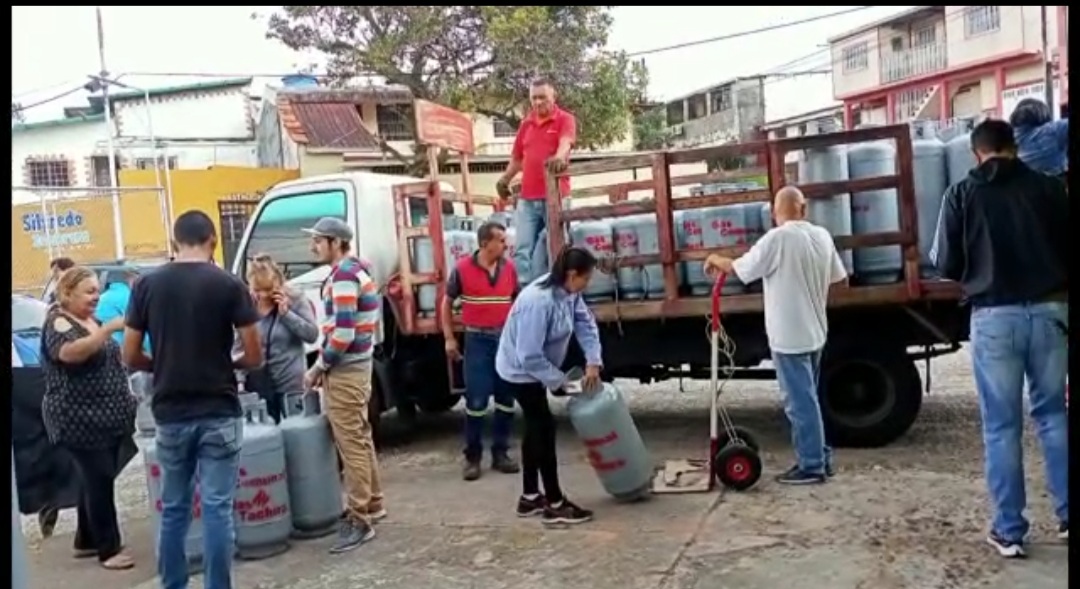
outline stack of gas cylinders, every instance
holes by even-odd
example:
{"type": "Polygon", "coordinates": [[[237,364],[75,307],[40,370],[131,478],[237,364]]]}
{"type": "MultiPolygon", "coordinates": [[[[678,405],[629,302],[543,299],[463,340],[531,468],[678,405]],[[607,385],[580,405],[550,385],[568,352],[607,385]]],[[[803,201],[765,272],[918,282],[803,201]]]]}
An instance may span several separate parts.
{"type": "MultiPolygon", "coordinates": [[[[236,556],[253,560],[271,557],[289,549],[291,539],[307,539],[325,536],[333,532],[342,512],[341,492],[337,456],[326,417],[321,414],[318,395],[304,395],[300,410],[285,418],[279,428],[268,416],[264,402],[254,393],[243,393],[241,399],[243,432],[239,460],[239,477],[234,504],[236,556]]],[[[162,474],[155,446],[151,443],[143,452],[152,520],[156,533],[163,507],[161,498],[162,474]]],[[[201,570],[203,551],[202,507],[199,486],[196,480],[192,522],[186,541],[186,554],[192,570],[201,570]]],[[[299,403],[289,402],[286,406],[295,407],[299,403]]]]}

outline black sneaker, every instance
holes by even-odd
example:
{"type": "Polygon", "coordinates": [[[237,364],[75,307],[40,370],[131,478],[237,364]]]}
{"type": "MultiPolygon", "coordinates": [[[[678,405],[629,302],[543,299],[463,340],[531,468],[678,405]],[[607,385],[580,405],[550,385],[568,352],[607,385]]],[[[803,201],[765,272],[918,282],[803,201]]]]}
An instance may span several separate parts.
{"type": "Polygon", "coordinates": [[[355,549],[374,538],[375,534],[374,529],[369,525],[365,523],[355,523],[348,520],[345,520],[340,523],[338,538],[328,551],[332,554],[341,554],[355,549]]]}
{"type": "Polygon", "coordinates": [[[1058,538],[1067,542],[1068,542],[1068,522],[1062,522],[1058,528],[1058,538]]]}
{"type": "Polygon", "coordinates": [[[523,496],[519,498],[516,510],[517,516],[523,518],[531,517],[543,513],[546,505],[546,499],[541,493],[534,498],[530,499],[523,496]]]}
{"type": "Polygon", "coordinates": [[[482,471],[480,460],[467,460],[463,468],[463,479],[466,481],[476,481],[481,477],[482,471]]]}
{"type": "Polygon", "coordinates": [[[776,477],[776,481],[781,484],[790,485],[802,485],[821,484],[827,482],[827,474],[821,474],[809,473],[802,470],[797,466],[794,466],[787,471],[776,477]]]}
{"type": "Polygon", "coordinates": [[[493,454],[492,461],[492,469],[498,472],[506,474],[515,474],[521,471],[517,462],[512,459],[508,454],[503,452],[493,454]]]}
{"type": "Polygon", "coordinates": [[[565,499],[557,505],[549,505],[543,509],[542,523],[546,525],[574,525],[584,523],[592,520],[593,516],[593,512],[582,508],[565,499]]]}
{"type": "Polygon", "coordinates": [[[835,476],[835,469],[831,461],[826,464],[825,471],[825,476],[830,479],[835,476]]]}
{"type": "Polygon", "coordinates": [[[1027,556],[1022,542],[1009,541],[1004,539],[995,532],[991,532],[987,538],[987,542],[996,549],[1001,556],[1007,558],[1024,558],[1027,556]]]}

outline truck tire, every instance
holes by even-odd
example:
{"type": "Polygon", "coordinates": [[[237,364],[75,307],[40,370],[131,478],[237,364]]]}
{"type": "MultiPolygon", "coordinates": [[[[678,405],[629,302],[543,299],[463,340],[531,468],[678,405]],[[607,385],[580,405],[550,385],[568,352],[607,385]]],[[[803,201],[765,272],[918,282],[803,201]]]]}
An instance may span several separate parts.
{"type": "Polygon", "coordinates": [[[827,347],[823,361],[819,393],[826,435],[830,444],[840,447],[868,448],[884,446],[896,440],[909,430],[921,410],[922,394],[921,379],[914,362],[901,347],[888,347],[861,343],[831,350],[827,347]]]}

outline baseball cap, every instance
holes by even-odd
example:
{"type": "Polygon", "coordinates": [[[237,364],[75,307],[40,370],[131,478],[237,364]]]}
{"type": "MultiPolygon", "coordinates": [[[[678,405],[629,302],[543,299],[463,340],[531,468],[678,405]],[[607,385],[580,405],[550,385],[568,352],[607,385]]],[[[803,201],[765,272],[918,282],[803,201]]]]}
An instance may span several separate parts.
{"type": "Polygon", "coordinates": [[[345,241],[352,241],[353,237],[353,232],[346,222],[340,219],[332,217],[323,217],[316,222],[313,227],[302,229],[303,232],[314,236],[330,238],[345,241]]]}

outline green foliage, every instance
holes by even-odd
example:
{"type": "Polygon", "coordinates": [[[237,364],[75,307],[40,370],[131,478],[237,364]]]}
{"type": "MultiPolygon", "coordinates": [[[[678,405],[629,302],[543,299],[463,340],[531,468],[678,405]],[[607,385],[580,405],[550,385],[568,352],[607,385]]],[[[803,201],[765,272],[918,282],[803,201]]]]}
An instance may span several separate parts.
{"type": "Polygon", "coordinates": [[[578,147],[589,149],[624,139],[630,128],[630,109],[642,101],[648,78],[643,64],[604,50],[612,20],[609,7],[583,6],[286,6],[269,18],[268,36],[295,50],[320,52],[328,58],[329,73],[341,81],[364,75],[382,77],[387,83],[407,86],[415,97],[490,116],[516,126],[527,103],[529,84],[539,76],[551,81],[559,93],[559,103],[578,117],[578,147]]]}
{"type": "Polygon", "coordinates": [[[664,149],[670,146],[671,134],[666,122],[666,113],[664,107],[655,107],[635,114],[633,121],[633,130],[636,150],[647,151],[664,149]]]}

